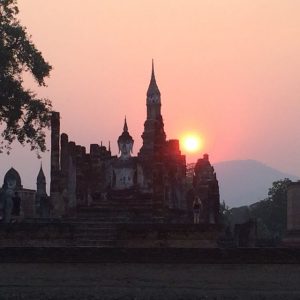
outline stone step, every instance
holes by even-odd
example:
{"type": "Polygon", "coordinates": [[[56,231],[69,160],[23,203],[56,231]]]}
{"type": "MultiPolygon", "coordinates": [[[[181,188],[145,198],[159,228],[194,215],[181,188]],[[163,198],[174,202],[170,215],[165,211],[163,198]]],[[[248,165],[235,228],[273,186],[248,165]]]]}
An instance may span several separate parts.
{"type": "Polygon", "coordinates": [[[117,230],[112,226],[110,226],[108,227],[104,225],[98,225],[97,223],[97,226],[82,226],[75,228],[76,232],[87,232],[85,231],[94,232],[99,232],[97,233],[106,232],[114,232],[117,230]]]}
{"type": "Polygon", "coordinates": [[[116,245],[116,241],[114,240],[97,240],[88,239],[84,240],[75,240],[73,244],[80,247],[85,246],[87,246],[92,247],[90,246],[97,247],[114,247],[116,245]]]}
{"type": "Polygon", "coordinates": [[[134,216],[122,216],[114,217],[103,215],[78,214],[76,218],[66,218],[62,221],[72,224],[77,227],[91,227],[100,228],[104,226],[107,227],[111,227],[121,223],[127,224],[128,223],[161,223],[161,219],[163,220],[164,218],[158,218],[150,213],[147,214],[139,214],[134,216]]]}
{"type": "Polygon", "coordinates": [[[121,212],[125,211],[142,210],[152,210],[152,206],[129,206],[123,207],[115,206],[117,207],[109,206],[95,206],[93,207],[91,206],[87,208],[82,208],[77,211],[104,211],[121,212]]]}
{"type": "Polygon", "coordinates": [[[83,206],[79,207],[80,211],[82,209],[108,209],[121,210],[135,208],[148,208],[153,206],[151,205],[126,205],[122,206],[112,205],[105,205],[97,204],[99,205],[83,206]]]}
{"type": "Polygon", "coordinates": [[[116,238],[116,234],[109,234],[111,233],[103,234],[97,234],[85,233],[79,234],[75,233],[74,236],[75,239],[78,240],[115,240],[116,238]]]}
{"type": "Polygon", "coordinates": [[[114,215],[100,214],[95,214],[81,213],[77,215],[79,219],[85,219],[93,220],[99,219],[99,223],[100,221],[104,221],[109,222],[107,221],[112,220],[112,224],[115,220],[124,220],[128,218],[130,216],[128,215],[123,215],[125,214],[120,215],[112,216],[114,215]]]}
{"type": "Polygon", "coordinates": [[[96,217],[111,218],[115,219],[120,218],[125,218],[129,216],[136,215],[152,215],[152,212],[150,211],[134,211],[128,212],[130,211],[117,212],[113,212],[109,213],[105,212],[90,212],[84,211],[86,212],[78,212],[77,215],[79,217],[96,217]]]}
{"type": "Polygon", "coordinates": [[[110,228],[109,229],[91,228],[87,228],[85,229],[75,229],[75,233],[78,234],[76,233],[80,234],[88,232],[88,233],[95,234],[102,234],[111,233],[111,234],[116,232],[118,230],[110,228]]]}
{"type": "MultiPolygon", "coordinates": [[[[125,224],[130,223],[126,221],[128,220],[111,220],[113,221],[109,220],[100,220],[100,222],[99,221],[99,219],[97,218],[89,218],[89,220],[87,221],[83,221],[83,223],[86,222],[88,223],[92,221],[93,222],[98,222],[100,223],[103,224],[108,224],[106,225],[111,226],[111,224],[115,224],[113,225],[120,224],[125,224]]],[[[95,225],[95,228],[102,228],[100,227],[96,227],[95,225]]]]}
{"type": "Polygon", "coordinates": [[[98,225],[99,226],[81,226],[75,227],[76,232],[83,232],[87,231],[92,232],[96,232],[100,233],[105,232],[115,232],[116,230],[116,228],[112,226],[98,225]]]}
{"type": "Polygon", "coordinates": [[[137,211],[152,211],[152,208],[143,207],[127,208],[129,207],[124,208],[120,208],[104,207],[94,207],[96,208],[88,207],[90,208],[86,208],[78,209],[77,212],[81,212],[96,213],[119,213],[137,211]]]}
{"type": "Polygon", "coordinates": [[[152,208],[143,206],[144,207],[126,207],[122,208],[118,207],[102,207],[96,206],[98,207],[89,207],[81,208],[76,211],[80,212],[97,213],[121,213],[125,212],[142,211],[152,211],[152,208]]]}
{"type": "Polygon", "coordinates": [[[95,203],[88,206],[80,206],[83,207],[96,208],[98,207],[111,208],[109,207],[117,209],[118,208],[124,209],[128,208],[132,208],[137,207],[137,208],[142,207],[152,208],[154,206],[150,203],[126,203],[120,204],[102,203],[95,203]]]}
{"type": "Polygon", "coordinates": [[[120,209],[104,208],[84,208],[86,209],[81,209],[77,210],[77,214],[80,213],[86,213],[93,214],[97,213],[98,214],[111,214],[115,215],[125,213],[131,213],[136,212],[140,213],[143,212],[152,212],[152,209],[143,208],[139,208],[129,209],[128,208],[124,209],[120,209]]]}
{"type": "Polygon", "coordinates": [[[114,222],[110,222],[104,221],[106,222],[96,220],[92,220],[89,218],[75,218],[77,219],[68,220],[68,224],[69,223],[73,225],[77,228],[92,228],[90,227],[99,228],[112,228],[116,225],[115,224],[114,222]]]}
{"type": "Polygon", "coordinates": [[[83,218],[85,218],[91,221],[105,222],[108,223],[115,223],[126,222],[129,218],[129,216],[115,217],[104,216],[94,215],[81,215],[78,217],[83,218]]]}
{"type": "Polygon", "coordinates": [[[84,212],[78,213],[78,218],[95,219],[95,221],[98,217],[99,221],[105,221],[107,222],[111,220],[113,222],[112,223],[117,220],[123,221],[122,220],[126,221],[126,219],[131,218],[135,216],[143,216],[147,217],[152,216],[152,213],[150,212],[134,212],[128,213],[130,212],[124,213],[126,212],[120,213],[111,214],[103,213],[91,213],[84,212]]]}
{"type": "Polygon", "coordinates": [[[147,207],[151,208],[152,206],[152,204],[150,202],[149,204],[145,203],[127,203],[119,204],[101,203],[95,203],[85,207],[89,207],[93,208],[98,207],[103,207],[122,208],[143,207],[147,207]]]}
{"type": "Polygon", "coordinates": [[[139,216],[152,216],[152,213],[150,212],[130,212],[132,213],[127,212],[110,214],[104,213],[93,213],[82,212],[78,213],[77,217],[81,219],[94,219],[99,218],[99,221],[107,221],[112,220],[112,223],[116,220],[118,219],[123,220],[121,219],[125,220],[130,217],[139,216]]]}
{"type": "Polygon", "coordinates": [[[121,199],[117,201],[95,201],[91,202],[91,205],[122,205],[120,206],[127,205],[133,205],[131,204],[138,205],[150,205],[154,202],[150,201],[143,201],[133,200],[125,199],[121,199]]]}
{"type": "Polygon", "coordinates": [[[152,212],[142,211],[138,211],[140,212],[125,212],[107,213],[103,213],[97,212],[99,213],[78,212],[77,217],[80,218],[101,218],[106,220],[113,219],[111,220],[121,219],[125,219],[129,217],[136,216],[151,216],[152,214],[152,212]]]}
{"type": "MultiPolygon", "coordinates": [[[[82,210],[77,212],[77,217],[79,217],[83,215],[90,216],[97,216],[112,217],[116,217],[125,216],[134,212],[124,211],[103,211],[105,210],[94,211],[82,210]]],[[[138,212],[136,213],[142,213],[142,211],[138,212]]]]}
{"type": "Polygon", "coordinates": [[[88,236],[89,237],[96,237],[94,238],[103,237],[109,237],[109,236],[113,237],[117,236],[117,232],[100,232],[90,231],[83,231],[81,232],[74,232],[74,237],[81,237],[83,238],[88,236]]]}
{"type": "Polygon", "coordinates": [[[112,224],[112,223],[116,225],[119,224],[137,223],[156,223],[154,222],[152,217],[148,217],[142,216],[144,217],[128,218],[120,220],[108,220],[104,218],[102,219],[97,218],[93,219],[89,219],[92,221],[95,220],[99,221],[100,220],[104,225],[107,221],[107,224],[112,224]]]}
{"type": "Polygon", "coordinates": [[[151,203],[154,201],[151,199],[145,199],[129,198],[125,199],[123,198],[119,198],[117,199],[108,199],[104,200],[100,199],[95,199],[91,202],[94,203],[124,203],[124,202],[128,203],[132,202],[137,203],[151,203]]]}
{"type": "Polygon", "coordinates": [[[94,204],[112,204],[116,205],[131,204],[131,203],[138,204],[152,204],[153,201],[149,200],[145,201],[142,201],[130,199],[118,199],[120,200],[103,201],[95,201],[91,202],[92,206],[94,204]]]}

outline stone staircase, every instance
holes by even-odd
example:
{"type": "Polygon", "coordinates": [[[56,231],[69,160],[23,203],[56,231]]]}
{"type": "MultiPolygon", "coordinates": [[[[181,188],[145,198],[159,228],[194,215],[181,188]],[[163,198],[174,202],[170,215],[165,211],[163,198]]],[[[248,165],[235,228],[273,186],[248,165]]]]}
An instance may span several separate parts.
{"type": "Polygon", "coordinates": [[[117,229],[116,224],[111,223],[95,222],[79,222],[74,224],[73,246],[100,247],[115,247],[117,240],[117,229]]]}
{"type": "Polygon", "coordinates": [[[133,209],[131,208],[140,209],[148,209],[152,207],[152,199],[147,198],[143,199],[132,198],[130,199],[120,199],[100,200],[94,200],[91,204],[92,207],[100,207],[128,209],[133,209]]]}
{"type": "Polygon", "coordinates": [[[152,199],[143,199],[142,201],[139,199],[113,199],[115,200],[97,201],[93,202],[90,206],[83,206],[77,209],[77,218],[91,221],[104,222],[116,223],[139,222],[150,222],[153,216],[152,203],[152,199]]]}
{"type": "Polygon", "coordinates": [[[89,206],[82,206],[77,209],[77,216],[73,219],[66,219],[66,221],[73,223],[74,229],[73,246],[99,247],[116,247],[118,236],[118,228],[120,224],[135,223],[152,223],[154,219],[153,216],[152,203],[152,199],[142,199],[144,200],[136,199],[116,199],[104,201],[102,200],[95,201],[89,206]]]}

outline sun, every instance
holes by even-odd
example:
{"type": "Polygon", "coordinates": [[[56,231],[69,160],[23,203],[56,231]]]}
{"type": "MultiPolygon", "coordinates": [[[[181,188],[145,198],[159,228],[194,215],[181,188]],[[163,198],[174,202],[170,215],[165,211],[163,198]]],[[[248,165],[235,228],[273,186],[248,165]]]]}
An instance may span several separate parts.
{"type": "Polygon", "coordinates": [[[196,134],[188,134],[184,136],[183,135],[182,140],[181,138],[183,147],[186,151],[191,153],[199,151],[202,147],[202,141],[198,135],[196,134]]]}

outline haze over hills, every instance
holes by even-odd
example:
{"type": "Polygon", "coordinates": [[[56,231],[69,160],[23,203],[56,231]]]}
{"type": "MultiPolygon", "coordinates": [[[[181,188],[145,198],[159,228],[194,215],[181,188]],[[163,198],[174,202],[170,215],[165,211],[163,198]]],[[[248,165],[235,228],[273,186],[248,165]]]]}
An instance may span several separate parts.
{"type": "Polygon", "coordinates": [[[230,208],[235,207],[252,204],[253,203],[266,198],[268,194],[268,190],[274,181],[286,178],[288,178],[294,181],[299,180],[297,176],[285,173],[268,166],[258,161],[252,160],[235,160],[231,161],[226,161],[213,164],[218,178],[220,189],[220,200],[225,202],[230,208]]]}

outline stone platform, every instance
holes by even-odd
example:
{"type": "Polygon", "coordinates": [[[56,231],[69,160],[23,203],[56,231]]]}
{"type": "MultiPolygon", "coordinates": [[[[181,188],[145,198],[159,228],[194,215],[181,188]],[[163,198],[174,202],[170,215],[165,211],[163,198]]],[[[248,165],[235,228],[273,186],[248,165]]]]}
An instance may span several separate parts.
{"type": "Polygon", "coordinates": [[[125,223],[122,217],[115,216],[111,218],[106,217],[105,220],[99,221],[99,215],[94,221],[90,215],[88,219],[82,218],[59,220],[31,219],[26,222],[0,225],[0,246],[25,247],[72,247],[81,246],[90,247],[153,248],[158,248],[162,247],[171,248],[212,248],[217,247],[217,243],[219,232],[219,227],[214,225],[194,224],[170,224],[148,223],[125,223]]]}
{"type": "Polygon", "coordinates": [[[131,300],[152,299],[175,300],[179,299],[196,300],[300,300],[300,286],[299,282],[300,264],[200,264],[166,263],[35,263],[1,263],[0,265],[0,271],[2,275],[0,279],[0,299],[12,300],[42,299],[83,300],[107,299],[131,300]]]}
{"type": "Polygon", "coordinates": [[[35,262],[42,263],[135,263],[180,264],[300,264],[300,249],[296,248],[233,248],[229,249],[219,248],[145,248],[91,247],[84,246],[80,247],[0,247],[0,263],[31,263],[35,262]]]}
{"type": "Polygon", "coordinates": [[[213,248],[177,247],[165,243],[184,238],[189,242],[185,244],[181,241],[186,247],[190,241],[199,239],[209,232],[213,232],[213,228],[206,228],[199,225],[165,224],[133,224],[115,223],[75,222],[61,223],[52,219],[52,223],[20,223],[0,227],[0,299],[75,299],[105,299],[109,300],[116,299],[159,299],[252,300],[300,300],[300,248],[213,248]],[[101,226],[121,226],[117,232],[105,230],[101,234],[101,226]],[[127,242],[127,246],[119,247],[114,243],[127,242]],[[165,244],[153,244],[151,242],[159,241],[158,236],[165,244]],[[152,246],[147,248],[145,243],[137,247],[144,240],[152,246]],[[90,240],[95,234],[97,238],[95,243],[90,240]],[[16,246],[8,247],[8,241],[16,246]],[[131,248],[127,241],[134,242],[131,248]],[[108,242],[115,235],[113,243],[108,242]]]}

